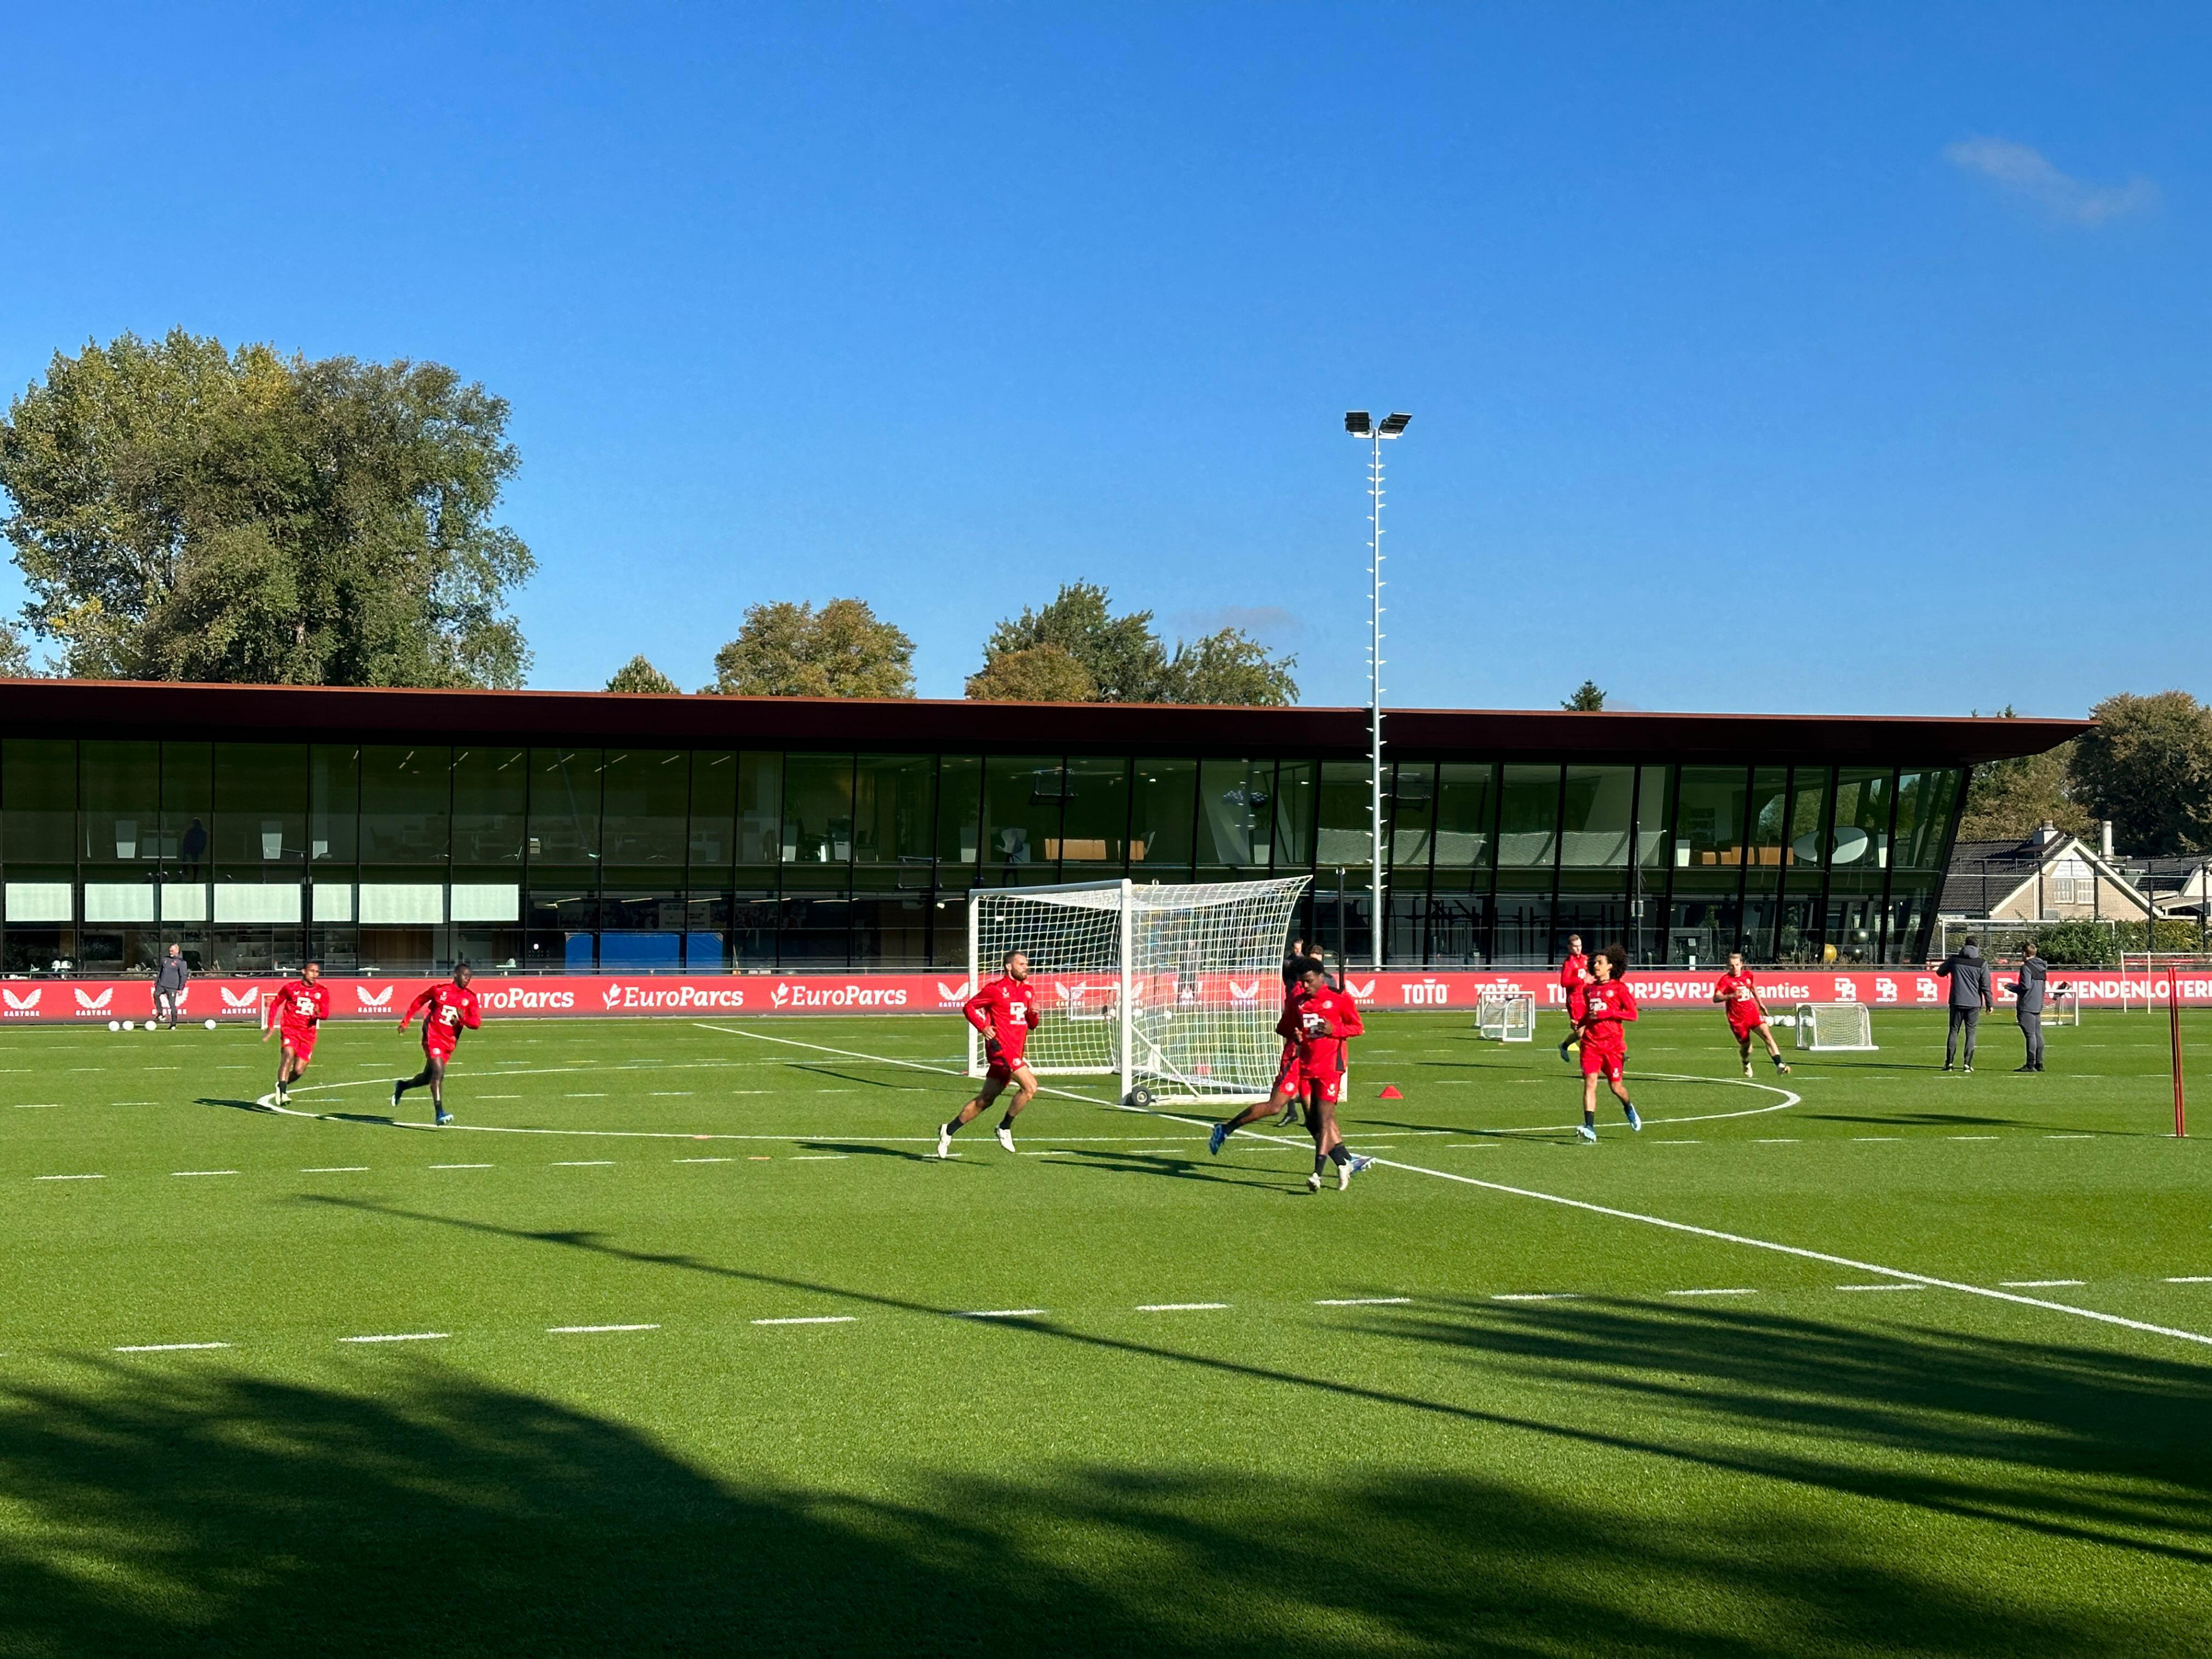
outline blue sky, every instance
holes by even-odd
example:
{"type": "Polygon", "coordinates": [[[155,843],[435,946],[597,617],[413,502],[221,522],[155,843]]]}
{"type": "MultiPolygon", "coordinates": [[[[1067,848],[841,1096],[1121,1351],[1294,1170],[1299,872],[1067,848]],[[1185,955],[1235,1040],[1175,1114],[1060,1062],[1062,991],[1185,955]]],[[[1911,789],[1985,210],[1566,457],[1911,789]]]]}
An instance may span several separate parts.
{"type": "Polygon", "coordinates": [[[525,465],[504,509],[543,567],[519,602],[543,686],[593,686],[637,650],[695,686],[752,601],[860,594],[915,635],[922,694],[955,696],[994,621],[1085,577],[1185,632],[1243,620],[1298,656],[1306,702],[1364,700],[1364,455],[1340,424],[1348,406],[1414,412],[1390,459],[1389,698],[1405,706],[1548,707],[1589,675],[1636,708],[2075,713],[2110,690],[2211,690],[2208,468],[2209,14],[2190,7],[1429,6],[1391,6],[19,7],[0,23],[0,381],[12,396],[60,348],[174,325],[310,354],[441,359],[508,398],[525,465]]]}

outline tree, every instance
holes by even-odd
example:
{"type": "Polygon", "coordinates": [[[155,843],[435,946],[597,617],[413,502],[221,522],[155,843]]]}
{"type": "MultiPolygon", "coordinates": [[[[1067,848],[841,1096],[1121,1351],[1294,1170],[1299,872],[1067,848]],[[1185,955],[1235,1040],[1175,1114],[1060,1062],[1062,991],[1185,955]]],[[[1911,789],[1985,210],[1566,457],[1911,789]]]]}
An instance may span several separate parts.
{"type": "Polygon", "coordinates": [[[59,644],[62,672],[85,677],[408,686],[519,685],[530,653],[505,601],[536,568],[526,545],[491,516],[520,458],[504,436],[508,405],[441,364],[283,358],[266,344],[236,349],[178,330],[152,344],[129,334],[51,361],[46,376],[15,399],[0,427],[0,479],[14,509],[1,523],[31,593],[24,616],[34,632],[59,644]]]}
{"type": "Polygon", "coordinates": [[[0,622],[0,678],[19,678],[33,675],[27,648],[15,627],[0,622]]]}
{"type": "MultiPolygon", "coordinates": [[[[1062,586],[1048,605],[999,623],[986,642],[984,669],[969,680],[969,696],[1001,695],[993,690],[1042,672],[1032,665],[1003,676],[994,672],[1001,659],[1047,647],[1059,650],[1088,677],[1092,689],[1083,700],[1094,702],[1283,704],[1296,701],[1295,657],[1272,658],[1261,645],[1237,629],[1226,628],[1191,642],[1179,642],[1172,657],[1157,634],[1148,610],[1114,616],[1106,587],[1079,580],[1062,586]]],[[[1054,686],[1072,686],[1073,678],[1055,667],[1054,686]]]]}
{"type": "Polygon", "coordinates": [[[675,682],[653,665],[642,653],[635,656],[617,671],[606,684],[605,690],[611,692],[673,694],[680,690],[675,682]]]}
{"type": "Polygon", "coordinates": [[[2118,843],[2130,852],[2155,856],[2212,852],[2212,711],[2184,691],[2168,690],[2148,697],[2123,693],[2106,698],[2089,710],[2098,725],[2075,742],[2070,769],[2072,793],[2095,817],[2112,819],[2118,843]]]}
{"type": "Polygon", "coordinates": [[[811,603],[776,602],[750,606],[738,636],[715,655],[716,681],[705,690],[725,695],[907,698],[914,696],[913,641],[896,625],[877,619],[868,604],[858,599],[832,599],[817,611],[811,603]]]}
{"type": "Polygon", "coordinates": [[[989,659],[984,669],[966,680],[965,695],[971,700],[1051,702],[1080,702],[1096,701],[1097,685],[1088,671],[1060,645],[1046,643],[1003,653],[989,659]]]}
{"type": "Polygon", "coordinates": [[[1573,712],[1595,712],[1604,709],[1607,694],[1591,679],[1587,678],[1561,705],[1563,709],[1573,712]]]}
{"type": "Polygon", "coordinates": [[[2097,829],[2094,817],[2069,793],[2069,763],[2075,745],[2070,742],[2043,753],[1982,763],[1973,769],[1959,833],[1960,841],[2024,840],[2047,822],[2069,833],[2091,837],[2097,829]]]}

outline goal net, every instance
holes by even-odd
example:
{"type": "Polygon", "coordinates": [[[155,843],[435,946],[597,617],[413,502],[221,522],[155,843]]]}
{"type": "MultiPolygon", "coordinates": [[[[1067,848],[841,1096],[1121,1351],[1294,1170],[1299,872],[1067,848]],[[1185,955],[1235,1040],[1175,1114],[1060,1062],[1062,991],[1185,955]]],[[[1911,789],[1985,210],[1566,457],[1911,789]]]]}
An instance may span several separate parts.
{"type": "MultiPolygon", "coordinates": [[[[1280,966],[1294,912],[1310,877],[1231,883],[1139,885],[1128,880],[972,891],[969,909],[970,984],[994,978],[1012,951],[1027,955],[1041,1022],[1028,1039],[1024,1058],[1037,1075],[1115,1075],[1124,1101],[1141,1090],[1153,1100],[1238,1103],[1267,1099],[1282,1047],[1274,1028],[1281,1012],[1280,966]]],[[[984,1074],[981,1035],[969,1027],[969,1073],[984,1074]]]]}
{"type": "Polygon", "coordinates": [[[1476,1025],[1480,1038],[1510,1042],[1533,1041],[1535,1026],[1536,1004],[1534,996],[1525,992],[1500,988],[1484,989],[1478,996],[1476,1025]]]}
{"type": "Polygon", "coordinates": [[[1867,1004],[1855,1001],[1798,1005],[1795,1017],[1795,1042],[1797,1048],[1820,1051],[1875,1050],[1876,1046],[1872,1038],[1870,1009],[1867,1004]]]}

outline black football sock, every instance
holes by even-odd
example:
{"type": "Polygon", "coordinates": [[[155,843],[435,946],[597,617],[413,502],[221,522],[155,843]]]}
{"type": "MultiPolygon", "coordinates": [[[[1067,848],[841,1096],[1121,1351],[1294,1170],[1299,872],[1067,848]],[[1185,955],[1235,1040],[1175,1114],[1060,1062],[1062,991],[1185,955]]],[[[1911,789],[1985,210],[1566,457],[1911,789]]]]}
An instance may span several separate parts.
{"type": "Polygon", "coordinates": [[[1340,1167],[1350,1161],[1351,1155],[1344,1144],[1340,1142],[1331,1149],[1328,1155],[1329,1160],[1340,1167]]]}
{"type": "Polygon", "coordinates": [[[1317,1176],[1324,1173],[1328,1162],[1328,1155],[1317,1152],[1315,1156],[1313,1174],[1317,1176]]]}
{"type": "Polygon", "coordinates": [[[997,1127],[1000,1131],[1011,1133],[1014,1126],[1014,1116],[1011,1114],[1003,1115],[997,1127]]]}
{"type": "Polygon", "coordinates": [[[1584,1109],[1583,1117],[1584,1127],[1595,1127],[1595,1106],[1586,1106],[1584,1109]]]}
{"type": "Polygon", "coordinates": [[[1620,1102],[1625,1116],[1633,1115],[1635,1109],[1632,1102],[1625,1099],[1620,1102]]]}
{"type": "Polygon", "coordinates": [[[942,1133],[947,1136],[957,1134],[962,1125],[959,1120],[956,1119],[945,1121],[941,1127],[942,1133]]]}

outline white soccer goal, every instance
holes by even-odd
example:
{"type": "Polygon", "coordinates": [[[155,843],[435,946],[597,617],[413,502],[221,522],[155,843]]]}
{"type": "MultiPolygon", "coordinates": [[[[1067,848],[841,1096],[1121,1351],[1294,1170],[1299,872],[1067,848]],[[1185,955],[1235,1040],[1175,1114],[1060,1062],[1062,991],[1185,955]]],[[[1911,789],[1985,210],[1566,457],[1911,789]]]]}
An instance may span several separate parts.
{"type": "Polygon", "coordinates": [[[1479,1038],[1510,1042],[1534,1041],[1537,1003],[1532,994],[1501,987],[1483,989],[1478,995],[1476,1024],[1479,1038]]]}
{"type": "Polygon", "coordinates": [[[1795,1044],[1800,1049],[1820,1051],[1873,1051],[1877,1048],[1872,1038],[1870,1009],[1864,1002],[1847,1001],[1797,1005],[1795,1014],[1795,1044]]]}
{"type": "Polygon", "coordinates": [[[2081,1000],[2079,990],[2071,982],[2051,984],[2047,988],[2044,1018],[2045,1025],[2071,1026],[2078,1027],[2081,1023],[2081,1000]]]}
{"type": "MultiPolygon", "coordinates": [[[[1024,1057],[1036,1074],[1117,1076],[1121,1098],[1237,1103],[1265,1100],[1273,1082],[1282,1043],[1273,1030],[1282,1009],[1281,963],[1294,911],[1310,877],[1230,883],[1140,885],[1127,880],[972,890],[969,908],[969,975],[973,985],[995,976],[1010,951],[1027,955],[1042,1023],[1029,1037],[1024,1057]]],[[[981,1036],[969,1028],[969,1073],[983,1075],[981,1036]]]]}

